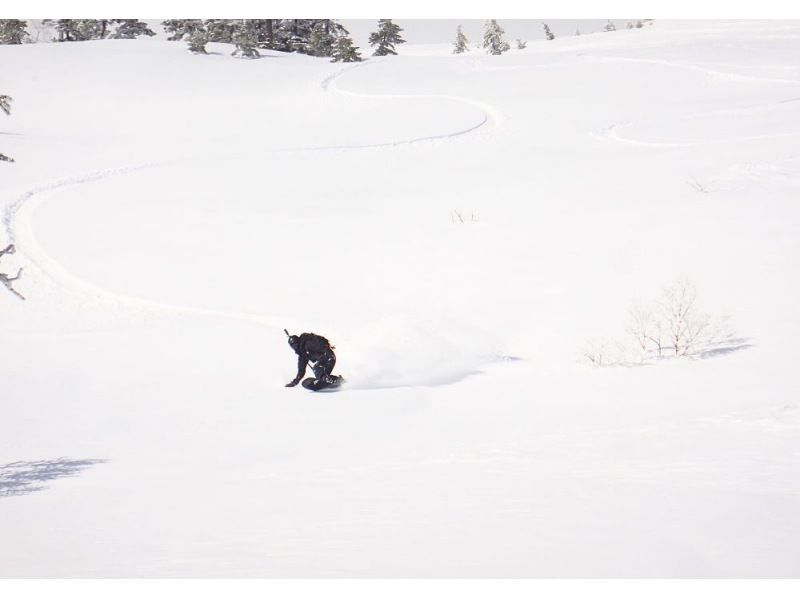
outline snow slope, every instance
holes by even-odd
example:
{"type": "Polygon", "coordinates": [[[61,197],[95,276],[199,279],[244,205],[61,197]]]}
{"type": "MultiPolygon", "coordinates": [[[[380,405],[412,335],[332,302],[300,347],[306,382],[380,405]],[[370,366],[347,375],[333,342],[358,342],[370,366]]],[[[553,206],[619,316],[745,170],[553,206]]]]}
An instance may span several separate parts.
{"type": "Polygon", "coordinates": [[[150,39],[0,47],[1,91],[15,96],[13,114],[0,120],[0,143],[16,164],[0,163],[0,247],[15,242],[18,252],[1,260],[2,272],[25,270],[15,287],[28,298],[24,303],[0,287],[2,390],[0,405],[0,577],[426,576],[695,577],[797,576],[800,562],[800,386],[794,373],[794,344],[798,336],[800,124],[800,22],[657,23],[650,28],[537,42],[502,56],[449,55],[445,46],[345,66],[303,56],[269,53],[255,62],[232,58],[222,44],[206,57],[189,55],[181,44],[150,39]],[[692,278],[707,309],[730,316],[741,338],[739,349],[704,359],[670,360],[641,367],[589,368],[580,356],[588,338],[624,335],[625,309],[681,276],[692,278]],[[319,395],[284,387],[296,371],[282,328],[323,333],[337,345],[338,370],[352,382],[340,393],[319,395]]]}

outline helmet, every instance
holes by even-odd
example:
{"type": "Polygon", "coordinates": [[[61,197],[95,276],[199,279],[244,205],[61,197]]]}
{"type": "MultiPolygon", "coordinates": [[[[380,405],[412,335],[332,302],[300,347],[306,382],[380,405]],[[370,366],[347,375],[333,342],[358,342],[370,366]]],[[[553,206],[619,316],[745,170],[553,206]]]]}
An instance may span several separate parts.
{"type": "Polygon", "coordinates": [[[296,351],[298,347],[299,343],[299,337],[295,335],[292,335],[288,337],[288,343],[291,348],[296,351]]]}

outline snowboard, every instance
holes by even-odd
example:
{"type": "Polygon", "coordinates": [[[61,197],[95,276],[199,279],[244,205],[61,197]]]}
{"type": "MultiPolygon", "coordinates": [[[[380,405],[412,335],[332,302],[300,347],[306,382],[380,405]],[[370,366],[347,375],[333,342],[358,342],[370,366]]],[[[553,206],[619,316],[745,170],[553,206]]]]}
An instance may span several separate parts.
{"type": "Polygon", "coordinates": [[[344,378],[340,376],[336,376],[335,381],[331,383],[325,382],[320,379],[309,377],[304,379],[301,384],[305,388],[316,392],[325,391],[331,392],[339,389],[345,382],[344,378]]]}

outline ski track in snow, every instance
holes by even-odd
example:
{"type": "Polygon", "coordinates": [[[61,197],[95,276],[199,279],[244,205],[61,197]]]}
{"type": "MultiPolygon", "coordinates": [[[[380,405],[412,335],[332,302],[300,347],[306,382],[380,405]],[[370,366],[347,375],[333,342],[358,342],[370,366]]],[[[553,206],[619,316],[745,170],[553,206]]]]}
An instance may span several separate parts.
{"type": "MultiPolygon", "coordinates": [[[[110,305],[118,306],[122,305],[129,309],[178,315],[222,318],[249,322],[281,330],[286,326],[298,328],[303,326],[290,317],[265,316],[251,313],[183,306],[113,292],[98,286],[71,273],[45,251],[37,241],[32,225],[32,215],[37,206],[45,199],[61,189],[111,178],[179,161],[178,159],[111,168],[74,175],[40,184],[20,194],[4,208],[2,221],[9,243],[19,244],[17,251],[45,278],[50,280],[62,290],[75,293],[80,297],[103,301],[110,305]]],[[[437,95],[424,95],[374,94],[350,92],[338,89],[335,83],[340,77],[355,68],[369,66],[375,63],[363,63],[339,70],[324,79],[320,84],[322,90],[348,96],[387,99],[442,99],[464,103],[477,108],[483,112],[483,118],[477,123],[469,127],[444,134],[419,137],[374,144],[324,146],[272,150],[268,153],[314,152],[387,148],[460,137],[499,119],[499,114],[493,108],[478,101],[460,97],[437,95]]]]}
{"type": "MultiPolygon", "coordinates": [[[[592,133],[596,138],[609,139],[617,142],[641,147],[664,148],[682,148],[780,138],[800,136],[800,132],[748,136],[726,139],[717,139],[689,142],[650,141],[626,137],[620,134],[620,129],[638,124],[630,121],[619,121],[592,133]]],[[[727,80],[737,80],[756,83],[776,83],[800,85],[800,80],[765,77],[727,72],[701,66],[664,60],[621,57],[596,56],[591,59],[599,63],[640,63],[684,69],[727,80]]],[[[785,99],[752,106],[737,108],[725,108],[717,110],[685,114],[673,118],[678,121],[729,114],[742,114],[778,108],[786,104],[800,101],[800,97],[795,96],[785,99]]]]}
{"type": "Polygon", "coordinates": [[[332,91],[340,95],[373,99],[400,100],[420,99],[443,100],[465,104],[478,109],[483,113],[483,118],[475,124],[463,129],[448,133],[436,135],[419,137],[378,144],[368,145],[345,146],[335,149],[355,149],[389,147],[413,144],[444,139],[450,139],[466,135],[488,124],[497,124],[501,119],[500,112],[493,107],[480,101],[465,97],[435,94],[372,94],[341,90],[336,83],[343,75],[357,68],[362,68],[375,65],[380,63],[365,62],[349,67],[343,68],[324,79],[319,86],[325,91],[332,91]]]}

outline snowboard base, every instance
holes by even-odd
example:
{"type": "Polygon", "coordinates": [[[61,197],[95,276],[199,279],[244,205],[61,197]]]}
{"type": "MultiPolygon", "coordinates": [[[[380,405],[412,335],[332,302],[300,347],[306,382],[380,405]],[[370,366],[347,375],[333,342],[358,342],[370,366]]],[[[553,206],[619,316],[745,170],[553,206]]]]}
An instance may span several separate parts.
{"type": "Polygon", "coordinates": [[[320,379],[309,377],[304,379],[301,384],[305,388],[316,392],[325,391],[334,391],[339,389],[344,383],[344,378],[340,376],[333,376],[334,380],[333,382],[326,382],[320,379]]]}

